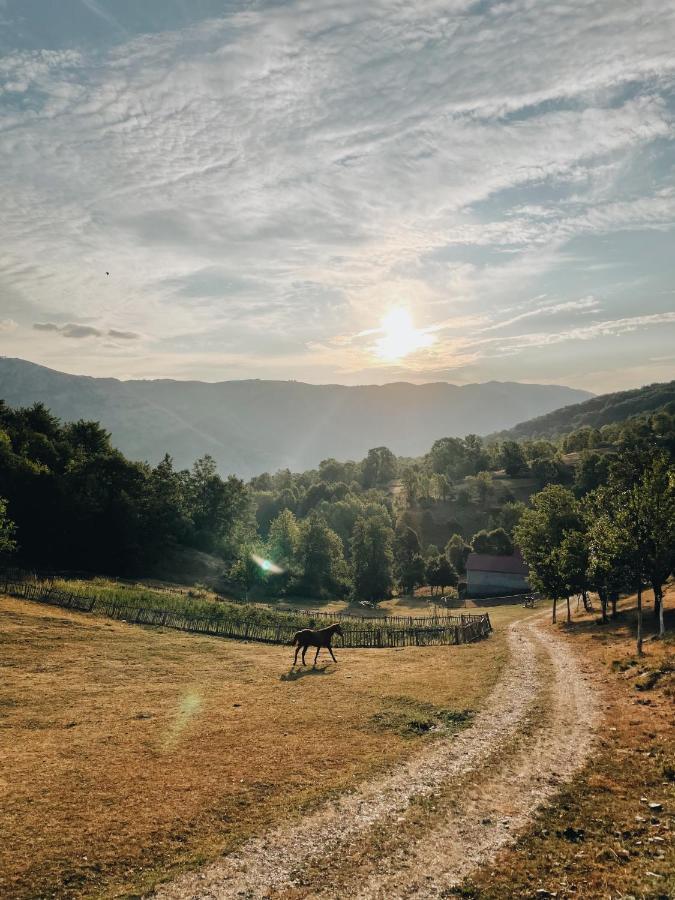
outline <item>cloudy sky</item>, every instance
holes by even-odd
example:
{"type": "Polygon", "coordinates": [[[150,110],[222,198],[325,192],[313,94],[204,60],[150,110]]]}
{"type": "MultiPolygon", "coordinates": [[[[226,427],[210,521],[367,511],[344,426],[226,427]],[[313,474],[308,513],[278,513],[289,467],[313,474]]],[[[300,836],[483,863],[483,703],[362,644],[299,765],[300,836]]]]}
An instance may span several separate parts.
{"type": "Polygon", "coordinates": [[[392,380],[469,382],[493,379],[564,383],[601,392],[675,377],[675,4],[661,0],[443,0],[307,0],[300,2],[178,0],[0,0],[0,351],[70,372],[123,377],[230,378],[294,378],[312,382],[379,383],[392,380]]]}

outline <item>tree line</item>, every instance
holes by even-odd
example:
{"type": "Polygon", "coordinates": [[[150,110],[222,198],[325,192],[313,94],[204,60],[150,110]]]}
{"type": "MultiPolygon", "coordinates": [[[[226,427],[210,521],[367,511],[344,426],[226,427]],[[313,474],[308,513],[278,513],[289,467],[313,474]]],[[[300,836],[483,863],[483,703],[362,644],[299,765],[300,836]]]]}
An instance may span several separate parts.
{"type": "Polygon", "coordinates": [[[652,588],[655,600],[654,612],[659,636],[665,633],[663,587],[675,568],[675,468],[671,457],[665,450],[643,442],[623,449],[610,460],[606,482],[579,498],[571,491],[559,485],[550,485],[533,496],[531,507],[526,510],[514,530],[514,536],[528,566],[532,585],[553,600],[553,619],[555,623],[557,600],[566,599],[568,621],[571,615],[570,596],[581,595],[586,603],[590,592],[597,593],[601,605],[603,622],[607,620],[608,604],[612,603],[612,614],[616,615],[616,603],[620,592],[636,592],[638,612],[637,653],[642,654],[642,594],[646,585],[652,588]]]}
{"type": "Polygon", "coordinates": [[[197,460],[191,469],[177,471],[168,455],[157,466],[130,461],[111,445],[110,435],[96,422],[61,423],[40,403],[21,410],[0,404],[0,554],[14,550],[18,560],[35,567],[124,574],[141,574],[182,546],[220,557],[226,577],[244,593],[264,595],[345,596],[372,602],[426,585],[434,592],[456,587],[464,574],[468,552],[510,554],[515,540],[522,548],[535,580],[546,593],[559,599],[573,586],[611,598],[617,592],[613,582],[604,583],[599,573],[629,571],[617,564],[621,517],[630,506],[619,502],[619,471],[632,471],[622,460],[649,453],[671,465],[675,450],[675,418],[667,411],[603,429],[581,429],[556,441],[485,441],[475,435],[439,439],[423,458],[398,458],[386,447],[372,448],[362,461],[323,460],[316,469],[300,473],[283,470],[254,477],[247,484],[232,476],[223,478],[209,455],[197,460]],[[472,530],[456,520],[437,546],[422,535],[411,509],[451,501],[455,510],[467,509],[466,522],[477,522],[472,530]],[[507,481],[531,485],[529,503],[514,499],[507,481]],[[610,555],[610,534],[615,542],[615,556],[610,555]],[[585,580],[579,575],[582,560],[585,580]]]}

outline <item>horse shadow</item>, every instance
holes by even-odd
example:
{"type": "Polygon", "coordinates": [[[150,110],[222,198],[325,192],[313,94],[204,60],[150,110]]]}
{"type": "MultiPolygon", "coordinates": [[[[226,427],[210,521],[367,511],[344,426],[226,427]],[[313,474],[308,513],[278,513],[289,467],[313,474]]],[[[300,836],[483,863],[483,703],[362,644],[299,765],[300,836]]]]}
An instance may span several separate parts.
{"type": "Polygon", "coordinates": [[[295,668],[293,665],[288,672],[281,675],[279,681],[295,681],[307,676],[330,674],[326,671],[331,667],[332,663],[326,663],[319,667],[314,666],[301,667],[295,668]]]}

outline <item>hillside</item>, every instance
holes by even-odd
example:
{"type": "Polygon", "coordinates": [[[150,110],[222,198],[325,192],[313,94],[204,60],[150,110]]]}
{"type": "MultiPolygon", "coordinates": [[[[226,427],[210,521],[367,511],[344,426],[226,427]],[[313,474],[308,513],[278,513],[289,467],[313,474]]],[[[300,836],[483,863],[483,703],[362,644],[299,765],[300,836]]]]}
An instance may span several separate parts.
{"type": "Polygon", "coordinates": [[[619,423],[638,415],[656,413],[666,408],[671,414],[675,409],[675,381],[664,383],[656,383],[632,390],[602,395],[526,420],[509,429],[491,434],[492,438],[520,440],[552,439],[583,427],[599,428],[605,425],[619,423]]]}
{"type": "Polygon", "coordinates": [[[14,406],[26,406],[42,400],[61,420],[94,419],[112,433],[113,443],[130,458],[156,462],[168,451],[178,467],[187,466],[204,453],[213,455],[221,472],[245,477],[286,467],[298,472],[316,466],[323,458],[361,459],[371,447],[386,445],[398,455],[413,456],[424,454],[437,438],[506,429],[521,421],[588,398],[589,393],[560,386],[493,382],[460,386],[444,383],[417,385],[402,383],[353,387],[256,380],[211,383],[163,380],[131,381],[68,375],[20,359],[0,358],[0,398],[14,406]]]}

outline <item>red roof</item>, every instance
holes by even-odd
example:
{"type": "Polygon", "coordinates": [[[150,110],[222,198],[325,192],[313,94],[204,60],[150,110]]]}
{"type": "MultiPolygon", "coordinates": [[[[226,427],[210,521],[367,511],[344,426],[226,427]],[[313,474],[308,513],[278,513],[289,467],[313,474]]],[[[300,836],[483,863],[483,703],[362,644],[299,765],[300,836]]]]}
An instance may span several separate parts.
{"type": "Polygon", "coordinates": [[[467,562],[467,572],[486,572],[516,574],[526,577],[528,574],[528,570],[519,551],[517,549],[512,556],[470,553],[467,562]]]}

